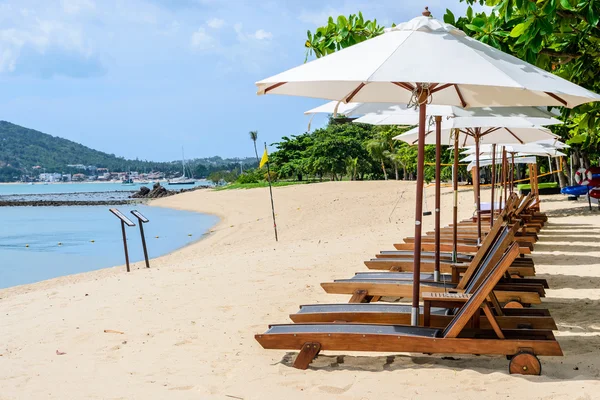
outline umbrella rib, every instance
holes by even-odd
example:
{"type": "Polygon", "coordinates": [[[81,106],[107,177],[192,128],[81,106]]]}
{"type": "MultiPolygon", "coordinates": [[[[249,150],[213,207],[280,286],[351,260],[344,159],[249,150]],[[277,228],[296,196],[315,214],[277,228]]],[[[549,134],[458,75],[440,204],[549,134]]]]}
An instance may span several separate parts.
{"type": "Polygon", "coordinates": [[[559,102],[565,106],[567,106],[568,102],[563,99],[557,95],[553,93],[549,92],[545,92],[546,94],[559,102]]]}
{"type": "Polygon", "coordinates": [[[347,103],[351,102],[351,101],[366,84],[363,81],[349,96],[345,98],[344,102],[347,103]]]}
{"type": "Polygon", "coordinates": [[[518,140],[520,144],[524,144],[524,142],[508,128],[505,128],[514,138],[518,140]]]}
{"type": "Polygon", "coordinates": [[[403,88],[409,91],[414,91],[415,87],[408,83],[402,82],[391,82],[395,85],[403,88]]]}
{"type": "Polygon", "coordinates": [[[453,85],[458,96],[460,100],[462,106],[464,109],[467,105],[467,103],[465,101],[459,88],[456,84],[453,84],[453,85]]]}
{"type": "Polygon", "coordinates": [[[431,91],[431,93],[435,93],[442,90],[447,88],[451,86],[453,86],[453,84],[448,83],[435,88],[435,89],[431,91]]]}
{"type": "Polygon", "coordinates": [[[498,130],[501,129],[497,127],[495,128],[491,128],[482,133],[481,136],[483,136],[498,130]]]}
{"type": "Polygon", "coordinates": [[[264,90],[264,94],[266,94],[270,91],[279,87],[287,83],[288,82],[281,82],[277,83],[268,87],[264,90]]]}

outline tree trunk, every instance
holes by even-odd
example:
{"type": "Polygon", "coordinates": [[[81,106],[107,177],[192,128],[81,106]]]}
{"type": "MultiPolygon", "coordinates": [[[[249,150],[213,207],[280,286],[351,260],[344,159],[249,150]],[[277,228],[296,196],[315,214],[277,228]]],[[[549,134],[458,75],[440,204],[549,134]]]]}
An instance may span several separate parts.
{"type": "Polygon", "coordinates": [[[257,163],[257,168],[260,164],[260,161],[258,155],[256,144],[256,141],[254,141],[254,146],[255,152],[257,163]]]}
{"type": "Polygon", "coordinates": [[[388,180],[387,174],[383,160],[381,160],[381,164],[384,176],[384,179],[387,180],[388,180]]]}
{"type": "Polygon", "coordinates": [[[406,168],[405,166],[402,166],[403,170],[403,180],[408,180],[406,168]]]}
{"type": "Polygon", "coordinates": [[[399,175],[398,166],[396,162],[394,162],[395,178],[397,180],[399,180],[399,175]]]}
{"type": "Polygon", "coordinates": [[[558,177],[560,187],[563,188],[567,186],[568,186],[567,179],[565,175],[561,170],[560,163],[560,157],[556,157],[555,160],[556,164],[556,168],[558,172],[556,173],[558,177]]]}

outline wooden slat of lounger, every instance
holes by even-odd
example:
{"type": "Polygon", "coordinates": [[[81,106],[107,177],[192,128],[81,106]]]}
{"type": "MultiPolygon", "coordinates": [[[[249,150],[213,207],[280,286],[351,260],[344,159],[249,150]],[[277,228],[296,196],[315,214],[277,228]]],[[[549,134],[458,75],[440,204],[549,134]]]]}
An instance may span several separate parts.
{"type": "MultiPolygon", "coordinates": [[[[295,323],[332,323],[337,322],[379,324],[411,325],[411,317],[410,306],[407,306],[407,311],[403,313],[379,312],[322,312],[295,314],[290,314],[290,319],[295,323]]],[[[520,329],[524,327],[531,329],[539,329],[556,330],[558,329],[554,320],[551,316],[532,316],[528,315],[518,316],[496,316],[497,321],[502,329],[520,329]]],[[[454,316],[448,315],[430,314],[430,326],[440,328],[445,328],[454,316]]],[[[492,329],[485,316],[480,319],[481,329],[492,329]]],[[[421,311],[420,316],[420,325],[423,325],[423,314],[421,311]]],[[[372,303],[360,304],[363,305],[372,305],[372,303]]],[[[512,309],[515,310],[530,310],[528,309],[512,309]]]]}
{"type": "MultiPolygon", "coordinates": [[[[536,355],[547,356],[559,356],[563,355],[559,345],[553,337],[548,336],[547,331],[540,331],[534,330],[514,332],[513,336],[519,339],[509,339],[512,332],[507,330],[503,332],[508,338],[504,340],[490,339],[475,339],[465,338],[445,339],[402,335],[366,334],[354,333],[300,333],[288,333],[282,334],[270,333],[256,335],[255,338],[263,348],[286,350],[294,349],[299,350],[306,342],[320,342],[322,351],[362,351],[395,353],[395,352],[459,354],[511,355],[516,354],[523,348],[530,348],[536,355]],[[519,338],[527,334],[545,338],[546,339],[528,340],[519,338]]],[[[303,325],[292,325],[297,328],[303,325]]]]}
{"type": "MultiPolygon", "coordinates": [[[[389,283],[382,281],[359,281],[353,282],[349,281],[326,282],[320,284],[326,292],[332,294],[343,294],[352,295],[358,290],[366,290],[370,296],[380,296],[404,298],[412,298],[412,284],[400,283],[389,283]]],[[[532,304],[541,304],[541,300],[538,293],[527,292],[499,291],[495,293],[501,303],[507,303],[511,301],[517,301],[521,303],[532,304]]],[[[434,291],[442,292],[446,289],[442,287],[438,288],[426,286],[421,286],[421,292],[434,291]]]]}
{"type": "MultiPolygon", "coordinates": [[[[363,262],[370,270],[389,270],[396,266],[398,272],[413,272],[413,261],[410,259],[399,259],[383,258],[363,262]]],[[[517,275],[521,277],[532,277],[536,274],[534,266],[530,265],[522,265],[517,262],[508,268],[511,275],[517,275]]],[[[429,273],[433,272],[435,266],[433,262],[423,261],[421,263],[421,271],[429,273]]],[[[440,262],[440,271],[444,274],[452,274],[452,263],[440,262]]]]}

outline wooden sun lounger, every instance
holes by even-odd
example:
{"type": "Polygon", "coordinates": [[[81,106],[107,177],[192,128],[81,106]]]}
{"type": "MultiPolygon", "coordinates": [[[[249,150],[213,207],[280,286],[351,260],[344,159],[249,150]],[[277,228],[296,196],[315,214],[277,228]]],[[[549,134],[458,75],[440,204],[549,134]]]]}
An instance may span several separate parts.
{"type": "MultiPolygon", "coordinates": [[[[502,215],[494,224],[486,236],[478,249],[477,253],[471,255],[459,254],[459,260],[463,264],[455,264],[446,256],[452,253],[444,252],[440,264],[440,269],[442,273],[454,273],[459,266],[467,267],[472,264],[481,262],[495,241],[504,223],[502,220],[506,215],[502,215]],[[470,261],[465,259],[470,257],[470,261]]],[[[399,272],[409,272],[413,270],[413,256],[412,251],[406,251],[398,250],[394,252],[385,252],[386,257],[380,257],[380,259],[365,261],[365,265],[370,269],[385,270],[393,270],[399,272]]],[[[535,276],[535,270],[531,258],[518,258],[509,269],[510,276],[521,277],[535,276]]],[[[429,254],[433,255],[433,252],[422,252],[421,267],[423,272],[433,272],[435,267],[434,260],[429,254]]],[[[515,232],[518,227],[513,227],[512,231],[515,232]]]]}
{"type": "MultiPolygon", "coordinates": [[[[412,273],[373,272],[365,274],[357,274],[352,278],[323,283],[321,285],[326,292],[332,294],[346,294],[353,295],[349,302],[366,302],[377,301],[383,296],[389,297],[412,298],[412,273]]],[[[422,273],[421,292],[445,292],[449,290],[460,292],[481,277],[494,262],[502,255],[512,240],[515,230],[519,227],[515,226],[511,229],[504,227],[486,254],[482,251],[478,253],[477,260],[473,260],[457,284],[452,284],[451,280],[457,281],[458,275],[454,273],[450,280],[446,275],[442,282],[433,282],[433,275],[428,279],[422,273]]],[[[500,302],[519,304],[540,304],[544,291],[543,286],[539,284],[513,284],[509,287],[500,285],[496,294],[500,302]]]]}
{"type": "MultiPolygon", "coordinates": [[[[343,323],[321,324],[297,324],[271,325],[266,333],[254,336],[264,349],[301,350],[294,363],[294,367],[305,370],[312,360],[322,351],[410,352],[414,353],[471,354],[504,355],[512,357],[509,368],[510,373],[531,374],[541,374],[541,365],[537,356],[560,356],[563,352],[551,331],[530,329],[514,330],[504,330],[500,328],[497,321],[485,300],[507,270],[510,259],[518,256],[518,246],[514,243],[472,295],[465,295],[465,303],[444,330],[430,327],[416,327],[401,325],[348,324],[343,323]],[[482,307],[493,330],[471,329],[467,328],[474,316],[479,315],[482,307]]],[[[442,302],[445,296],[437,296],[437,301],[442,302]]]]}

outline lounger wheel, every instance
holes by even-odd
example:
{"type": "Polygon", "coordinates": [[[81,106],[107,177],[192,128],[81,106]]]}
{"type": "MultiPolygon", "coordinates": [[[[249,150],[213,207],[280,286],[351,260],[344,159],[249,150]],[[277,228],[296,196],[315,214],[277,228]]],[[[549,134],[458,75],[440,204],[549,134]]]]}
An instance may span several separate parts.
{"type": "Polygon", "coordinates": [[[509,374],[534,375],[541,375],[541,363],[537,356],[531,353],[527,352],[520,352],[515,355],[511,358],[509,365],[509,374]]]}
{"type": "Polygon", "coordinates": [[[512,301],[510,301],[504,305],[504,308],[524,308],[523,304],[521,302],[514,300],[512,301]]]}

